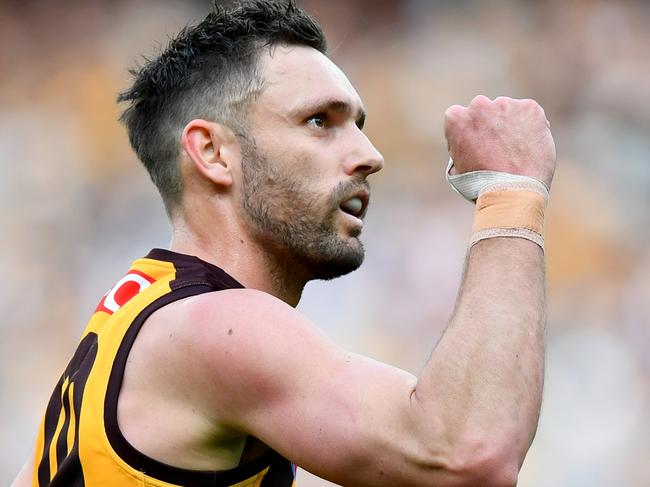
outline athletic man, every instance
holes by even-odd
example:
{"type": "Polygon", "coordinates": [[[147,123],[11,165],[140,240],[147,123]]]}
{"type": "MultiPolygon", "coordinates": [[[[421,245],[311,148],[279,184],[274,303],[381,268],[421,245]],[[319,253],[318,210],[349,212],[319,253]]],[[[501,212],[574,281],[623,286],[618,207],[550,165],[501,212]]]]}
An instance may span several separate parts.
{"type": "Polygon", "coordinates": [[[419,377],[339,348],[295,308],[307,280],[335,278],[359,267],[364,255],[360,237],[370,194],[367,177],[383,168],[383,158],[362,132],[365,114],[361,99],[343,73],[325,55],[325,41],[318,25],[290,2],[256,0],[230,10],[217,9],[201,23],[180,33],[163,53],[136,73],[135,85],[119,98],[130,103],[123,116],[132,144],[161,193],[174,230],[171,250],[156,249],[133,265],[126,275],[102,298],[47,407],[33,455],[14,486],[292,486],[296,465],[344,486],[512,486],[535,433],[542,393],[544,316],[543,212],[555,165],[555,148],[543,110],[533,101],[476,97],[468,107],[452,106],[446,113],[446,135],[453,160],[448,176],[455,188],[478,205],[463,282],[451,321],[419,377]]]}

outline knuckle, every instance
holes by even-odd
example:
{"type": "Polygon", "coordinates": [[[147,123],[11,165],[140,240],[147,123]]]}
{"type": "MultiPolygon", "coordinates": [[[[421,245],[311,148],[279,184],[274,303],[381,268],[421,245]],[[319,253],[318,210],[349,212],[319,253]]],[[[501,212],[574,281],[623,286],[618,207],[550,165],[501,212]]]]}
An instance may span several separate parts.
{"type": "Polygon", "coordinates": [[[461,114],[465,109],[466,108],[460,105],[452,105],[447,108],[444,114],[445,118],[449,120],[454,119],[461,115],[461,114]]]}
{"type": "Polygon", "coordinates": [[[473,98],[471,105],[484,105],[491,102],[491,101],[487,96],[483,95],[478,95],[473,98]]]}
{"type": "Polygon", "coordinates": [[[526,107],[534,109],[538,109],[541,110],[541,107],[535,100],[531,99],[526,99],[522,100],[522,102],[526,107]]]}

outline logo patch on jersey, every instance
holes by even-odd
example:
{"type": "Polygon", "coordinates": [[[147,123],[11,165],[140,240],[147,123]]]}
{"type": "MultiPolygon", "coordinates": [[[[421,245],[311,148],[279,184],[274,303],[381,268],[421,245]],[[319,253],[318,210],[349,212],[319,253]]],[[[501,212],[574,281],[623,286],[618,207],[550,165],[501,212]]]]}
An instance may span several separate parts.
{"type": "Polygon", "coordinates": [[[109,290],[104,296],[96,308],[95,312],[101,311],[112,314],[118,310],[134,297],[152,284],[155,280],[142,272],[132,269],[109,290]]]}

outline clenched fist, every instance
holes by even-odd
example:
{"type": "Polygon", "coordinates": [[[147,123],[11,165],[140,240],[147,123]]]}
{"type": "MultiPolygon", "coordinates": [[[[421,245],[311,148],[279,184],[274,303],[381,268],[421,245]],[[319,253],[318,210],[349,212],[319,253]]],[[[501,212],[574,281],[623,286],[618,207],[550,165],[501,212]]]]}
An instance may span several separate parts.
{"type": "Polygon", "coordinates": [[[556,158],[555,146],[548,121],[542,108],[534,100],[518,100],[500,96],[493,101],[484,96],[476,96],[468,107],[453,105],[445,111],[445,136],[448,142],[449,152],[454,162],[452,173],[462,173],[480,170],[488,170],[533,177],[541,181],[550,189],[555,168],[556,158]]]}

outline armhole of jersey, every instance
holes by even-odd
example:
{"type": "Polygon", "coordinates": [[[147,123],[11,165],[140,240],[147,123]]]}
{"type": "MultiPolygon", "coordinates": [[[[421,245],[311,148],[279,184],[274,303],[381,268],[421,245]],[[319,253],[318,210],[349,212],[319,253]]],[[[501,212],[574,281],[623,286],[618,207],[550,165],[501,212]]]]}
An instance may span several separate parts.
{"type": "Polygon", "coordinates": [[[215,290],[210,285],[200,284],[177,289],[161,297],[143,309],[130,326],[120,345],[111,370],[104,405],[104,422],[105,430],[110,446],[121,459],[132,468],[152,478],[173,484],[201,487],[213,487],[217,485],[229,485],[244,481],[267,468],[279,462],[289,462],[276,452],[272,450],[245,464],[226,471],[201,471],[184,469],[160,462],[144,454],[131,445],[119,429],[117,418],[117,403],[128,356],[137,335],[147,318],[158,309],[177,300],[215,290]]]}

